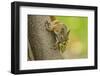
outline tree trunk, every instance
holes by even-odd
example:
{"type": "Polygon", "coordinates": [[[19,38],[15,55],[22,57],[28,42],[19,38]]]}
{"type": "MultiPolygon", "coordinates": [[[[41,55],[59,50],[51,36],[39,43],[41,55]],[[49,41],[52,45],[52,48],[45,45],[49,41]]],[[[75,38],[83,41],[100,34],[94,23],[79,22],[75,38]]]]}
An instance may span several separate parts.
{"type": "Polygon", "coordinates": [[[46,30],[45,23],[46,21],[50,21],[50,17],[48,16],[40,16],[28,15],[28,37],[31,47],[32,51],[34,55],[34,59],[37,60],[51,60],[55,59],[53,60],[58,59],[62,59],[62,57],[59,51],[60,50],[55,49],[57,50],[54,49],[55,41],[56,41],[53,33],[46,30]]]}

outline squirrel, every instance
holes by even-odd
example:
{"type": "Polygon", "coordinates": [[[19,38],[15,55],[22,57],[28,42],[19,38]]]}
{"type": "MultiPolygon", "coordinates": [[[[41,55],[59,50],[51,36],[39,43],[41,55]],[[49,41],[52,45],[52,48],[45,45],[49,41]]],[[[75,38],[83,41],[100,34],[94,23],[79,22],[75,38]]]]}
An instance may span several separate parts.
{"type": "Polygon", "coordinates": [[[50,20],[52,21],[48,22],[50,21],[46,21],[45,26],[46,24],[46,28],[49,32],[53,32],[55,36],[56,41],[55,45],[55,49],[59,49],[62,53],[63,52],[65,48],[69,38],[68,38],[70,31],[71,30],[68,30],[67,26],[63,23],[58,20],[57,20],[55,16],[50,16],[50,20]]]}

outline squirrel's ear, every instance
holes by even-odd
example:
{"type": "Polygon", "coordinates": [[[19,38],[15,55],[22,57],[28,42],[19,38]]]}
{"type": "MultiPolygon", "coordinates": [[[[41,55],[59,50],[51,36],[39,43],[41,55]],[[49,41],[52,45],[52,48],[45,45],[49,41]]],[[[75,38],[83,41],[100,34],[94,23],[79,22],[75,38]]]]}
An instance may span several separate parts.
{"type": "Polygon", "coordinates": [[[70,31],[70,29],[67,33],[67,37],[69,35],[70,31]]]}

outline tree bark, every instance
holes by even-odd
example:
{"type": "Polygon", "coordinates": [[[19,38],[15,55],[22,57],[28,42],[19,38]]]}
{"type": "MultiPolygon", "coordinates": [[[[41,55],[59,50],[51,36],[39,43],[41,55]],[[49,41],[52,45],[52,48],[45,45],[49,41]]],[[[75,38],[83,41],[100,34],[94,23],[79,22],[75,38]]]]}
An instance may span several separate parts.
{"type": "Polygon", "coordinates": [[[59,50],[56,49],[55,51],[54,46],[56,41],[53,33],[54,32],[50,32],[46,30],[45,23],[46,21],[50,21],[50,17],[48,16],[42,16],[28,15],[28,37],[31,47],[32,51],[34,55],[34,59],[37,60],[51,60],[55,59],[53,60],[58,59],[62,59],[62,57],[59,51],[59,50]]]}

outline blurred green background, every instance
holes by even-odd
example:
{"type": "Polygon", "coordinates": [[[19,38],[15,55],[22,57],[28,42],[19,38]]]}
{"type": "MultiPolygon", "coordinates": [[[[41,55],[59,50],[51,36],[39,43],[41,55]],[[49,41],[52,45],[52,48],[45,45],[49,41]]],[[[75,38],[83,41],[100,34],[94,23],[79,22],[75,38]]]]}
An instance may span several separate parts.
{"type": "Polygon", "coordinates": [[[65,58],[87,58],[88,56],[88,17],[78,16],[56,16],[56,17],[58,20],[66,25],[70,31],[69,37],[69,41],[67,47],[66,52],[63,54],[65,58]]]}

